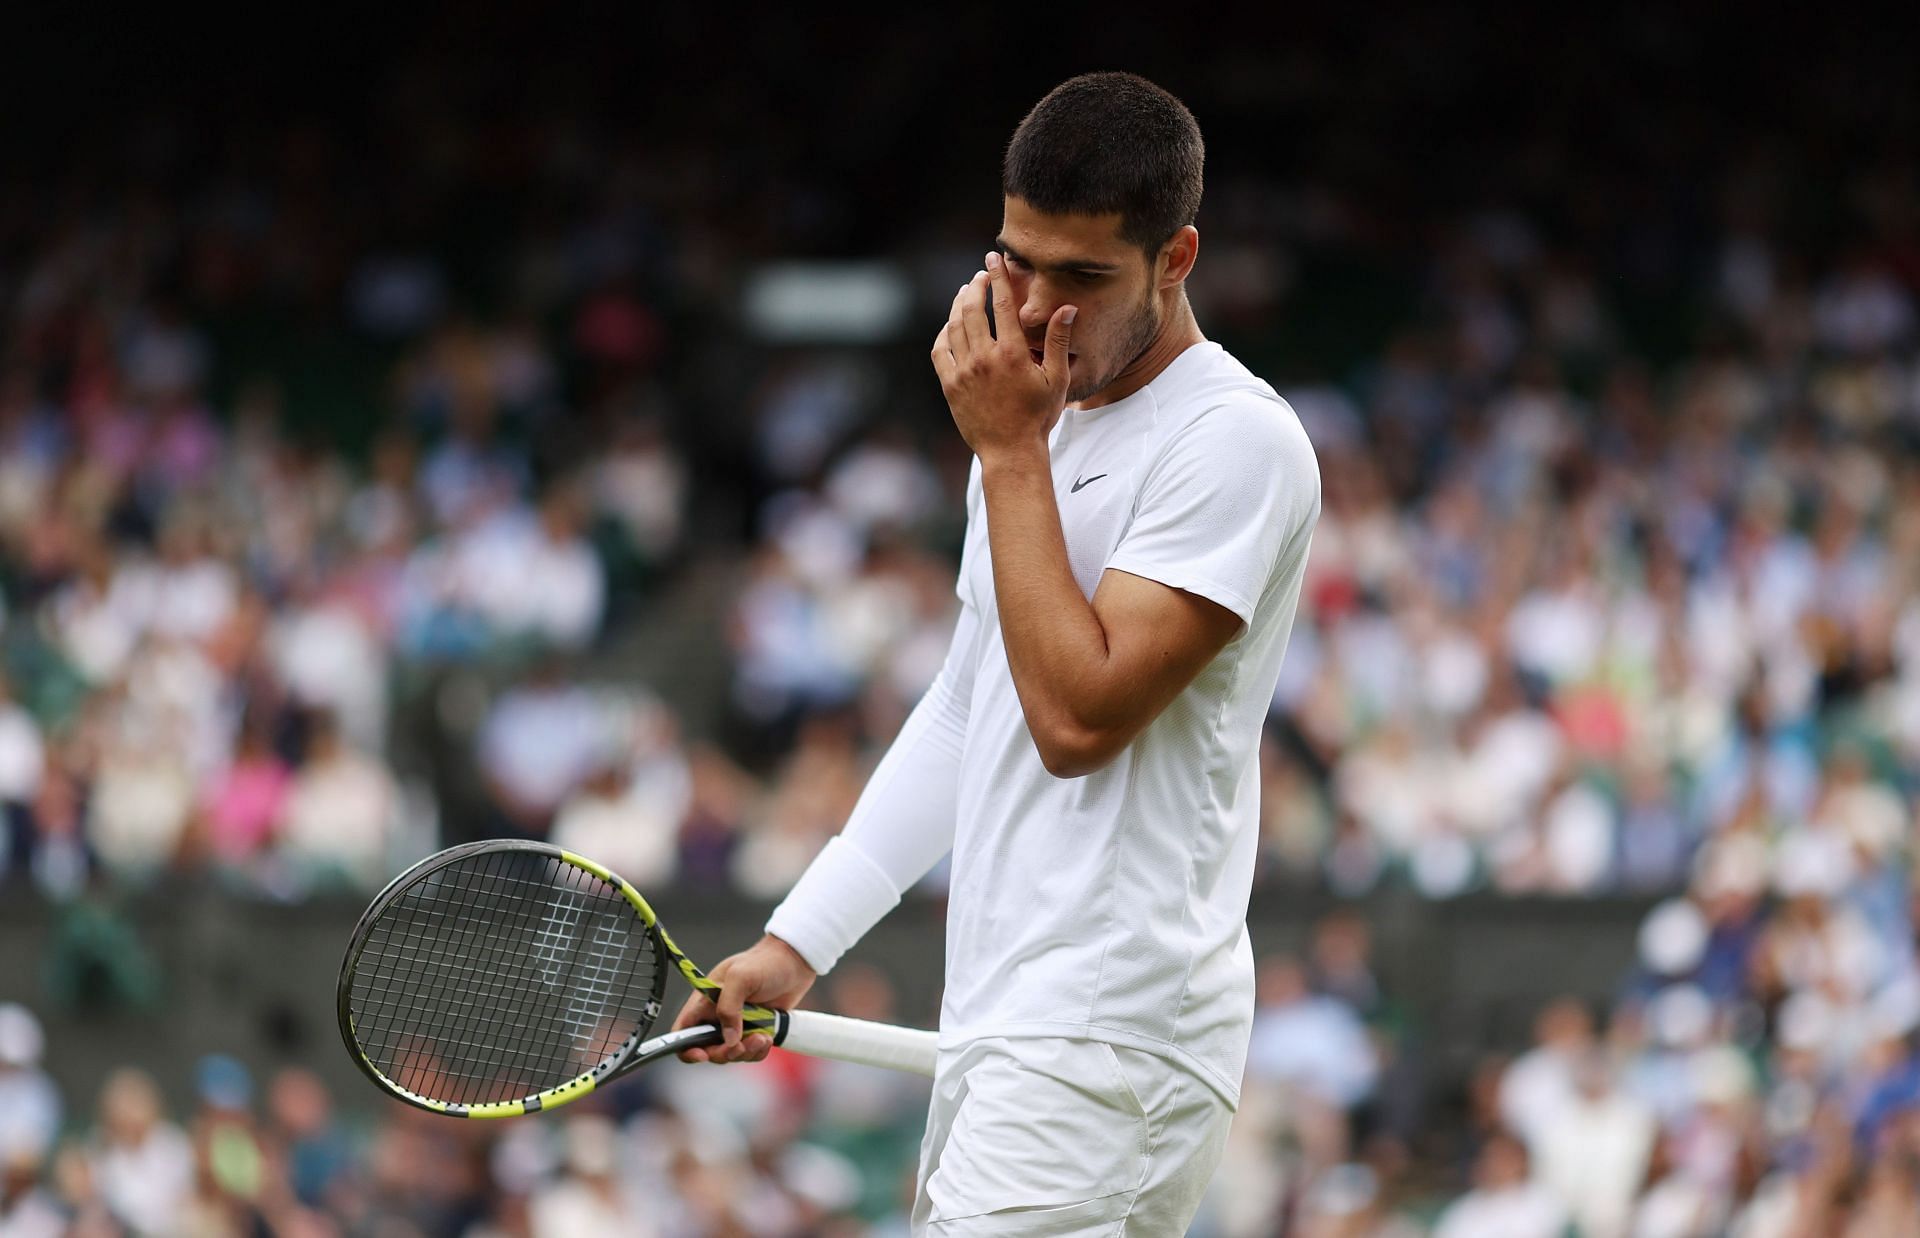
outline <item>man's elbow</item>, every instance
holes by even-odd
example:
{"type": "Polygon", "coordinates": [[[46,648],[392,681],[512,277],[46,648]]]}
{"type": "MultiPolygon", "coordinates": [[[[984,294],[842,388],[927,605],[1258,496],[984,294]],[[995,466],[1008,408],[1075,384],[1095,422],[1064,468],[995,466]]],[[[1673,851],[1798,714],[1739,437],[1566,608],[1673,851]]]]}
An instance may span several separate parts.
{"type": "Polygon", "coordinates": [[[1054,777],[1064,779],[1083,777],[1098,771],[1111,763],[1125,745],[1124,736],[1075,724],[1061,724],[1034,731],[1033,738],[1044,768],[1054,777]]]}

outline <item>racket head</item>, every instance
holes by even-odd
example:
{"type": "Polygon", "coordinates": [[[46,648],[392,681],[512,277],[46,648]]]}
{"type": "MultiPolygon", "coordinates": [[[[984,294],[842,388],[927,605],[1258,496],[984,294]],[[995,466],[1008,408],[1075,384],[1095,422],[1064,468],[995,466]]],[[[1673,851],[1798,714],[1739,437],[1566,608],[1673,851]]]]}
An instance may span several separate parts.
{"type": "Polygon", "coordinates": [[[635,1064],[661,1011],[667,970],[684,964],[661,931],[652,910],[632,887],[594,862],[546,843],[493,839],[436,853],[401,874],[378,895],[355,927],[336,986],[339,1027],[355,1063],[382,1091],[419,1108],[458,1117],[495,1118],[534,1112],[576,1099],[635,1064]]]}

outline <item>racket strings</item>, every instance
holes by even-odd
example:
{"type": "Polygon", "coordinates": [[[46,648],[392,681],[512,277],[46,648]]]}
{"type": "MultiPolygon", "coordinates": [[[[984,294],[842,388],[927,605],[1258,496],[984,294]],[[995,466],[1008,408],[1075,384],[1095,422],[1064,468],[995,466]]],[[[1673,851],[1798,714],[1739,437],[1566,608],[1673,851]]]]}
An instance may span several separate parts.
{"type": "Polygon", "coordinates": [[[644,1036],[652,1021],[661,965],[653,936],[616,888],[599,877],[548,855],[523,851],[486,851],[434,870],[400,893],[370,927],[349,989],[355,1037],[373,1065],[401,1087],[434,1100],[463,1105],[520,1099],[565,1082],[609,1058],[632,1035],[644,1036]]]}

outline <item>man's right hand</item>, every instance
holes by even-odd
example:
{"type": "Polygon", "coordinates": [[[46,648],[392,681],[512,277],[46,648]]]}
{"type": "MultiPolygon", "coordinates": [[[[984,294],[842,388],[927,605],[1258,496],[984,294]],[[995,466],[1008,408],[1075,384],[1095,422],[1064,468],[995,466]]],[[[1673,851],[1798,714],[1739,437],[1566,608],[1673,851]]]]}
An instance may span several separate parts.
{"type": "Polygon", "coordinates": [[[718,1025],[727,1036],[724,1044],[684,1050],[678,1055],[682,1061],[720,1063],[764,1060],[773,1045],[771,1036],[760,1033],[742,1037],[742,1007],[749,1003],[787,1011],[800,1001],[818,976],[794,948],[769,933],[750,949],[724,959],[707,974],[722,987],[717,1003],[698,991],[689,998],[673,1025],[673,1030],[704,1024],[718,1025]]]}

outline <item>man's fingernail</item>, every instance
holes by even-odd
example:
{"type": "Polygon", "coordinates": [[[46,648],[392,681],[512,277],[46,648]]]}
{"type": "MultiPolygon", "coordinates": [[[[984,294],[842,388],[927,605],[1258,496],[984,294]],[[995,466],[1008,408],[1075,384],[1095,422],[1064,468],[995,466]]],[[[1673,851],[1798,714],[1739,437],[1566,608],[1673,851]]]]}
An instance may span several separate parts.
{"type": "Polygon", "coordinates": [[[1063,324],[1072,324],[1077,316],[1077,307],[1068,306],[1064,311],[1062,315],[1062,320],[1063,324]]]}
{"type": "Polygon", "coordinates": [[[1000,257],[997,252],[989,252],[986,256],[985,261],[989,270],[997,269],[1001,261],[1000,257]]]}
{"type": "Polygon", "coordinates": [[[730,1027],[725,1030],[725,1043],[730,1047],[738,1043],[740,1036],[739,1029],[730,1027]]]}

